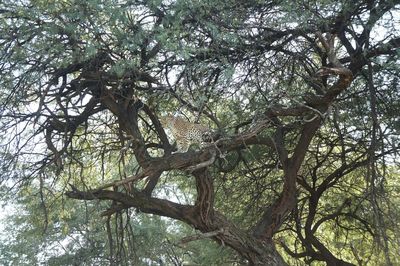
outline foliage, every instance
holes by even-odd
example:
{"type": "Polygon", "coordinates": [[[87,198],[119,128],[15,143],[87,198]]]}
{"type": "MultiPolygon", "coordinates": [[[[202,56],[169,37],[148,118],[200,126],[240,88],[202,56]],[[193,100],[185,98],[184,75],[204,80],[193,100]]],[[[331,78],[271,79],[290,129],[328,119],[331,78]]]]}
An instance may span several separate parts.
{"type": "Polygon", "coordinates": [[[0,92],[1,137],[0,165],[3,201],[12,204],[14,210],[6,220],[5,232],[14,232],[0,244],[0,264],[94,265],[181,265],[185,264],[214,265],[234,264],[277,265],[291,264],[339,265],[400,264],[396,251],[399,247],[399,167],[398,163],[400,126],[399,52],[400,42],[398,1],[231,1],[93,0],[15,1],[5,0],[0,3],[0,92]],[[158,118],[171,114],[206,125],[214,131],[205,140],[206,146],[193,145],[187,153],[176,152],[175,140],[166,134],[158,118]]]}

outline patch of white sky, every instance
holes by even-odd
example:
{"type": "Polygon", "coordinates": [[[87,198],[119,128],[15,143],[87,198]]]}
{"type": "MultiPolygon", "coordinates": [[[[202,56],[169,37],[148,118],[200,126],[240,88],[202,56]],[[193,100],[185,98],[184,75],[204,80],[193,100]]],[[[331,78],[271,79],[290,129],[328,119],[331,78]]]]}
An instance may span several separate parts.
{"type": "MultiPolygon", "coordinates": [[[[372,47],[377,44],[382,43],[389,40],[394,37],[398,37],[400,32],[400,5],[398,8],[392,11],[385,13],[377,22],[371,30],[370,34],[371,40],[370,46],[372,47]]],[[[361,24],[352,24],[351,27],[357,34],[361,34],[366,26],[369,18],[369,13],[365,13],[360,15],[361,24]]],[[[354,49],[357,45],[355,40],[349,35],[347,35],[351,41],[354,49]]]]}
{"type": "MultiPolygon", "coordinates": [[[[58,111],[60,107],[57,105],[56,98],[47,96],[42,106],[41,102],[41,97],[32,98],[26,100],[26,104],[21,106],[19,111],[18,111],[21,116],[31,116],[31,119],[18,119],[13,121],[4,133],[1,141],[3,146],[6,143],[11,143],[11,145],[7,145],[10,153],[19,152],[21,161],[31,161],[45,155],[46,145],[43,134],[32,134],[40,127],[39,124],[44,124],[46,117],[58,111]],[[35,112],[40,115],[36,117],[35,112]],[[42,107],[46,104],[46,108],[42,107]],[[23,149],[20,145],[24,145],[23,149]]],[[[78,104],[81,108],[68,108],[68,115],[72,116],[79,115],[83,107],[89,102],[90,98],[89,96],[82,97],[78,95],[70,98],[70,103],[78,104]]],[[[44,75],[37,85],[31,84],[29,91],[39,91],[39,85],[42,89],[46,88],[49,81],[44,75]]],[[[9,110],[5,109],[3,112],[4,117],[13,116],[14,110],[9,110]]],[[[61,79],[58,84],[55,84],[49,87],[48,90],[53,90],[61,86],[61,79]]],[[[59,142],[54,145],[61,147],[62,143],[59,142]]],[[[67,77],[68,81],[70,81],[71,77],[67,77]]],[[[48,92],[41,92],[45,94],[48,92]]],[[[25,75],[22,72],[21,75],[25,75]]]]}
{"type": "MultiPolygon", "coordinates": [[[[20,153],[18,161],[15,163],[22,164],[26,164],[32,162],[38,161],[45,156],[47,147],[42,134],[31,136],[37,126],[31,118],[31,121],[25,120],[18,121],[6,130],[3,134],[2,142],[1,144],[3,149],[5,149],[12,154],[16,152],[20,153]],[[24,144],[24,148],[20,146],[24,144]]],[[[10,238],[11,231],[6,230],[6,220],[12,216],[20,213],[21,209],[13,197],[8,197],[6,201],[1,201],[0,208],[0,241],[10,238]]],[[[22,114],[33,114],[39,111],[43,119],[43,115],[49,115],[51,111],[56,111],[57,108],[55,99],[49,102],[45,102],[50,111],[45,109],[39,110],[40,98],[36,98],[35,100],[29,100],[26,105],[23,105],[19,111],[22,114]]],[[[89,97],[83,97],[78,96],[71,98],[71,102],[79,102],[79,106],[85,106],[90,99],[89,97]]],[[[6,193],[11,193],[15,181],[9,180],[1,183],[10,189],[9,192],[3,192],[6,193]]],[[[41,84],[35,86],[40,86],[45,87],[48,81],[45,77],[42,77],[41,84]]],[[[80,111],[71,109],[69,111],[69,115],[78,115],[80,111]]],[[[3,109],[3,116],[12,115],[12,111],[8,111],[7,109],[3,109]]],[[[55,88],[61,85],[61,80],[60,83],[52,86],[51,89],[55,88]]],[[[35,91],[34,85],[33,83],[31,89],[35,91]]],[[[18,75],[23,75],[23,73],[18,73],[18,75]]],[[[20,170],[13,170],[18,172],[20,170]]]]}
{"type": "Polygon", "coordinates": [[[10,235],[11,231],[6,230],[7,220],[12,216],[18,213],[18,205],[16,204],[11,204],[8,201],[6,205],[4,201],[3,200],[1,205],[0,203],[0,242],[4,243],[13,235],[10,235]]]}

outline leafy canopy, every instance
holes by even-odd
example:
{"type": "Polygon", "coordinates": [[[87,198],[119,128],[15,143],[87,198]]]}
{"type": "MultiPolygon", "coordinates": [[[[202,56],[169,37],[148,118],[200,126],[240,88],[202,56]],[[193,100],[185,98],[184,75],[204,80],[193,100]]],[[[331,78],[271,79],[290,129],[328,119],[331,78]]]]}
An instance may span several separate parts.
{"type": "Polygon", "coordinates": [[[111,265],[196,263],[206,265],[240,264],[271,265],[297,264],[334,265],[398,264],[399,177],[399,130],[400,92],[399,85],[399,1],[161,1],[73,0],[51,1],[5,1],[0,2],[0,90],[1,140],[0,165],[3,200],[15,207],[7,220],[6,232],[17,232],[0,245],[0,263],[66,265],[73,263],[111,265]],[[212,131],[204,146],[193,145],[187,153],[176,152],[175,140],[165,132],[158,118],[172,114],[207,125],[212,131]]]}

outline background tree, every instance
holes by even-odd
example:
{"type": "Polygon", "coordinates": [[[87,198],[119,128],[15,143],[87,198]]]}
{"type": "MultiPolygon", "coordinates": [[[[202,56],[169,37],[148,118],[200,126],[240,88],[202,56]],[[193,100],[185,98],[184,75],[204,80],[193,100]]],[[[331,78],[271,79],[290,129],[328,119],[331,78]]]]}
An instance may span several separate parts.
{"type": "MultiPolygon", "coordinates": [[[[147,218],[135,219],[135,211],[171,218],[198,230],[201,234],[184,238],[181,242],[209,238],[236,251],[238,256],[226,252],[220,263],[247,263],[258,265],[285,265],[285,261],[323,262],[329,265],[362,265],[384,261],[388,265],[399,263],[394,251],[398,248],[398,175],[399,129],[398,48],[400,44],[397,1],[243,1],[77,1],[31,1],[19,3],[4,1],[0,4],[1,46],[1,86],[2,167],[4,183],[22,192],[24,188],[34,189],[41,209],[44,229],[61,216],[64,197],[89,201],[96,200],[104,210],[107,247],[100,246],[98,263],[129,264],[146,256],[151,264],[151,255],[136,254],[132,226],[147,218]],[[172,112],[209,126],[214,131],[206,147],[193,147],[186,153],[176,152],[159,121],[159,117],[172,112]],[[172,195],[165,193],[169,188],[176,192],[172,195]]],[[[90,224],[96,227],[95,214],[86,212],[91,205],[76,210],[75,215],[93,216],[90,224]]],[[[179,265],[184,255],[171,250],[169,261],[179,265]]],[[[159,219],[158,225],[161,229],[166,220],[159,219]]],[[[77,228],[83,222],[75,218],[77,228]]]]}

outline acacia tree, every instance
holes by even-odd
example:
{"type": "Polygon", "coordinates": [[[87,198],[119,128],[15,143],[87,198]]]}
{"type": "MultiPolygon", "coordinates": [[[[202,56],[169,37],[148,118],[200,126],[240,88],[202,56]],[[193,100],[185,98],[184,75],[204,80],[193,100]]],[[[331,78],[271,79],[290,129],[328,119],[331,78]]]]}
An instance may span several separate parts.
{"type": "Polygon", "coordinates": [[[41,189],[44,183],[69,184],[68,197],[81,200],[99,200],[111,203],[103,215],[111,216],[129,208],[182,221],[219,243],[230,247],[249,263],[256,265],[286,265],[276,248],[277,241],[290,257],[336,265],[364,264],[365,260],[354,248],[350,232],[358,231],[382,244],[386,262],[389,266],[394,258],[391,225],[385,216],[394,205],[382,203],[389,193],[385,188],[395,165],[389,161],[399,152],[397,114],[399,108],[397,49],[400,45],[396,15],[396,1],[317,1],[310,3],[299,1],[215,1],[211,3],[200,1],[92,1],[34,1],[19,3],[4,1],[0,4],[1,24],[1,87],[4,170],[14,173],[24,185],[39,179],[41,189]],[[157,118],[169,112],[183,112],[190,120],[209,125],[214,133],[205,146],[182,153],[176,151],[157,118]],[[178,173],[193,181],[194,201],[183,204],[164,198],[153,191],[158,187],[175,180],[170,177],[178,173]],[[327,228],[341,236],[347,253],[340,252],[323,233],[327,228]],[[87,175],[98,175],[98,183],[90,183],[87,175]]]}

